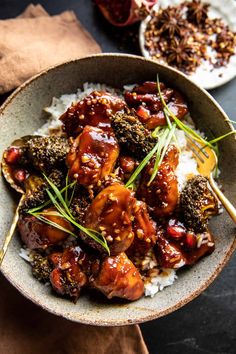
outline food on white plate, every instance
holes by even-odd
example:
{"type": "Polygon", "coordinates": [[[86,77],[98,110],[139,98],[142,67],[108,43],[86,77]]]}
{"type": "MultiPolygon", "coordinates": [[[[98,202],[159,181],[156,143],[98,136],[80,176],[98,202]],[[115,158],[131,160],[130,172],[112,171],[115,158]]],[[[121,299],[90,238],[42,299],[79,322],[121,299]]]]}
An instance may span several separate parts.
{"type": "MultiPolygon", "coordinates": [[[[188,75],[192,75],[202,67],[206,71],[227,67],[235,55],[236,43],[236,36],[234,24],[234,18],[230,19],[231,13],[235,11],[233,2],[228,4],[228,7],[221,9],[221,1],[206,2],[201,0],[184,1],[180,0],[172,2],[161,1],[157,3],[148,17],[144,20],[145,24],[145,28],[142,35],[142,48],[144,55],[160,62],[174,67],[188,75]]],[[[222,72],[218,70],[219,74],[222,72]]]]}

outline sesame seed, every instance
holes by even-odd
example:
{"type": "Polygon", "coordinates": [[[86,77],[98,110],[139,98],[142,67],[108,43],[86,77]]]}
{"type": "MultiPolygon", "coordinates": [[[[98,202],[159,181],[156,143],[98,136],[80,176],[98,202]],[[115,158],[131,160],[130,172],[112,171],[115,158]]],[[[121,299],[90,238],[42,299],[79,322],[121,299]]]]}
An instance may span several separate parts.
{"type": "Polygon", "coordinates": [[[81,159],[82,163],[87,163],[89,160],[90,162],[90,160],[89,156],[88,156],[84,154],[85,155],[82,155],[81,159]]]}
{"type": "Polygon", "coordinates": [[[71,266],[70,262],[64,262],[66,263],[62,264],[60,268],[63,270],[65,270],[71,267],[71,266]]]}
{"type": "Polygon", "coordinates": [[[111,201],[116,201],[117,199],[111,192],[108,197],[111,201]]]}
{"type": "Polygon", "coordinates": [[[110,213],[113,212],[113,209],[108,209],[106,212],[106,213],[110,213]]]}
{"type": "Polygon", "coordinates": [[[106,100],[108,99],[104,98],[102,100],[101,98],[101,103],[105,105],[109,102],[106,100]]]}
{"type": "Polygon", "coordinates": [[[143,239],[144,233],[142,229],[138,229],[137,232],[137,236],[139,239],[143,239]]]}

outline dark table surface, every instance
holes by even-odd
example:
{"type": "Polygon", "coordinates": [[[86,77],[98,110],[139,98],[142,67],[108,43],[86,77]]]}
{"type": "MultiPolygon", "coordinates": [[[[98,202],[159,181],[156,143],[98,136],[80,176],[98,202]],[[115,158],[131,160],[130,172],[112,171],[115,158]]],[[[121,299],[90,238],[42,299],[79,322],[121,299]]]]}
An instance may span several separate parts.
{"type": "MultiPolygon", "coordinates": [[[[196,299],[181,309],[163,318],[150,322],[141,325],[143,334],[151,354],[198,354],[202,353],[227,354],[236,354],[236,253],[213,284],[196,299]]],[[[109,25],[96,10],[91,0],[47,0],[43,1],[15,0],[0,0],[0,18],[4,19],[17,16],[30,2],[39,3],[51,14],[57,14],[67,9],[74,10],[82,24],[94,37],[101,46],[104,52],[122,52],[134,54],[140,54],[137,40],[138,24],[128,29],[119,29],[109,25]]],[[[235,102],[236,94],[236,78],[229,83],[221,87],[210,92],[213,96],[221,105],[232,120],[236,120],[236,106],[235,102]]],[[[0,96],[1,101],[5,98],[0,96]]]]}

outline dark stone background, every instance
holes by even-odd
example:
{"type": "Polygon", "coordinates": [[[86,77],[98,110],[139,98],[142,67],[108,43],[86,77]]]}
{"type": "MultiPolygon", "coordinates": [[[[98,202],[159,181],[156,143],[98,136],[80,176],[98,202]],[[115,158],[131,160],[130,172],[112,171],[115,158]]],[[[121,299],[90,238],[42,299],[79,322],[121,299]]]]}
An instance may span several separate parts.
{"type": "MultiPolygon", "coordinates": [[[[143,334],[151,354],[198,354],[202,353],[223,354],[236,354],[236,255],[234,255],[231,260],[213,284],[195,300],[179,310],[163,318],[150,322],[141,325],[143,334]]],[[[104,52],[122,52],[134,54],[140,54],[137,41],[138,25],[135,25],[128,29],[119,29],[109,25],[98,12],[93,4],[90,0],[47,0],[43,1],[32,1],[34,3],[41,3],[50,14],[57,14],[67,9],[74,10],[82,24],[94,37],[101,46],[104,52]]],[[[236,120],[236,78],[229,83],[217,89],[210,92],[217,101],[221,104],[223,108],[232,120],[236,120]]],[[[0,18],[4,19],[17,16],[31,1],[27,0],[0,0],[0,18]]],[[[1,102],[6,97],[0,97],[1,102]]]]}

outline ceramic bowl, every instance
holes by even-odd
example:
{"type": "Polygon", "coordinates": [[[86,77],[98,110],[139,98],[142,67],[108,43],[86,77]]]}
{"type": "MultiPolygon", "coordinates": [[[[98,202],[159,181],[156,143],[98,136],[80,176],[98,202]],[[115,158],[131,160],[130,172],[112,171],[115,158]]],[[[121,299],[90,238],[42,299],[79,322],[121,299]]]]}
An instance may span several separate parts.
{"type": "MultiPolygon", "coordinates": [[[[108,54],[101,54],[69,62],[52,68],[36,76],[21,86],[13,93],[2,107],[0,113],[0,154],[16,137],[31,134],[45,122],[45,115],[42,111],[44,107],[49,105],[53,96],[57,97],[65,93],[73,93],[85,82],[98,82],[121,88],[126,84],[142,82],[146,80],[155,80],[158,72],[161,79],[182,92],[188,101],[191,114],[198,127],[207,134],[211,133],[217,136],[228,132],[232,128],[225,113],[209,94],[176,70],[160,65],[155,62],[136,56],[108,54]]],[[[18,255],[21,246],[17,232],[14,236],[2,265],[2,272],[9,281],[25,296],[36,304],[48,311],[76,322],[102,326],[123,325],[151,320],[167,314],[179,308],[195,298],[215,279],[225,265],[236,246],[236,237],[235,226],[224,211],[222,214],[212,220],[211,225],[216,241],[216,249],[213,254],[203,259],[191,268],[179,272],[178,280],[170,287],[166,288],[152,298],[143,298],[135,302],[126,302],[115,300],[110,301],[90,295],[82,295],[76,305],[66,299],[58,297],[52,292],[51,288],[40,283],[32,276],[30,266],[18,255]]],[[[220,160],[221,180],[225,193],[234,204],[236,200],[236,185],[234,179],[236,172],[236,142],[235,137],[231,136],[220,143],[220,160]]],[[[0,179],[0,233],[2,241],[9,228],[19,196],[11,192],[1,176],[0,179]]]]}

